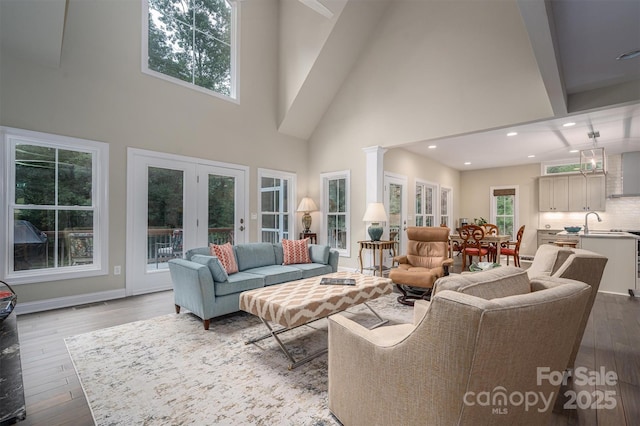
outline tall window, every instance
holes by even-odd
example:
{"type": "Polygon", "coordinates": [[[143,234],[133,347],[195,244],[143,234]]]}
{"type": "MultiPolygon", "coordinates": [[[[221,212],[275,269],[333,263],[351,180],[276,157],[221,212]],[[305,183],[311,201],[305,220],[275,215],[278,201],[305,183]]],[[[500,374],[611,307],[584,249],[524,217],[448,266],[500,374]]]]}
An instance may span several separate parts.
{"type": "Polygon", "coordinates": [[[261,226],[261,241],[274,243],[282,241],[282,239],[293,239],[293,213],[294,209],[291,203],[292,201],[290,195],[295,193],[294,187],[295,183],[295,174],[265,170],[259,170],[261,226]]]}
{"type": "Polygon", "coordinates": [[[513,186],[509,187],[491,187],[491,222],[497,225],[500,234],[510,235],[515,238],[515,233],[517,230],[518,218],[517,214],[518,210],[517,207],[518,203],[517,192],[517,187],[513,186]]]}
{"type": "Polygon", "coordinates": [[[440,194],[440,224],[443,224],[447,226],[451,229],[453,226],[453,222],[452,215],[453,211],[452,204],[452,188],[447,188],[441,187],[440,194]]]}
{"type": "Polygon", "coordinates": [[[108,167],[108,144],[8,128],[0,128],[5,146],[4,159],[6,190],[4,207],[1,215],[4,229],[8,231],[2,242],[2,274],[15,284],[104,274],[107,274],[107,210],[106,195],[108,167]]]}
{"type": "Polygon", "coordinates": [[[342,256],[349,256],[350,251],[349,249],[350,243],[349,208],[350,204],[349,199],[350,175],[349,170],[344,172],[330,173],[322,174],[323,192],[323,213],[325,220],[325,237],[328,245],[333,248],[337,249],[342,256]]]}
{"type": "Polygon", "coordinates": [[[435,184],[420,182],[416,182],[416,189],[415,212],[415,221],[416,226],[426,226],[431,227],[436,226],[436,205],[437,185],[435,184]]]}
{"type": "Polygon", "coordinates": [[[236,3],[225,0],[147,0],[142,2],[145,7],[144,14],[143,53],[147,59],[143,66],[143,71],[182,84],[203,89],[234,99],[236,98],[235,57],[236,3]]]}

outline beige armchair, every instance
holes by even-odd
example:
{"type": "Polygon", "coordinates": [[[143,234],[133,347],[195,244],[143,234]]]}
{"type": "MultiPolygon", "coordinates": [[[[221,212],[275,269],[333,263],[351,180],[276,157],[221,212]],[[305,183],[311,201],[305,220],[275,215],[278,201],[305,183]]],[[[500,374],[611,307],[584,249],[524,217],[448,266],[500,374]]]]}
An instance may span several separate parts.
{"type": "Polygon", "coordinates": [[[560,386],[543,379],[538,384],[538,367],[544,367],[545,371],[562,372],[566,366],[590,291],[586,284],[570,280],[546,277],[529,281],[525,271],[505,266],[502,273],[488,271],[470,275],[474,282],[465,282],[467,276],[457,275],[460,281],[448,283],[457,290],[437,290],[430,302],[416,300],[413,324],[395,325],[369,330],[339,314],[329,317],[329,366],[328,405],[332,413],[345,425],[452,425],[456,424],[527,425],[547,424],[560,386]],[[509,402],[509,397],[534,394],[540,397],[537,403],[528,405],[509,402]]]}
{"type": "Polygon", "coordinates": [[[397,263],[397,268],[393,268],[390,272],[389,277],[396,285],[402,295],[397,298],[399,302],[413,307],[413,300],[429,297],[434,284],[437,279],[449,274],[448,268],[453,265],[453,259],[449,259],[449,227],[407,227],[407,255],[394,257],[394,263],[397,263]]]}
{"type": "Polygon", "coordinates": [[[591,288],[591,292],[579,329],[567,367],[569,370],[573,369],[577,355],[579,351],[586,326],[593,306],[608,258],[602,255],[583,249],[568,249],[549,244],[538,247],[531,266],[527,271],[529,278],[548,276],[576,280],[588,284],[591,288]]]}

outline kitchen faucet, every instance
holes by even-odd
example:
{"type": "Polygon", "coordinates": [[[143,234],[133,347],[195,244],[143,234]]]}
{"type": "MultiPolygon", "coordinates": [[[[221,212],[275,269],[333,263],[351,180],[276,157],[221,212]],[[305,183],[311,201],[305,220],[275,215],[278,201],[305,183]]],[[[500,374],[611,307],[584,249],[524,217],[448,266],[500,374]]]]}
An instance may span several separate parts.
{"type": "Polygon", "coordinates": [[[584,234],[589,234],[588,221],[588,216],[591,214],[595,214],[598,220],[598,222],[600,222],[602,221],[600,217],[597,212],[593,211],[586,213],[585,218],[584,230],[584,234]]]}

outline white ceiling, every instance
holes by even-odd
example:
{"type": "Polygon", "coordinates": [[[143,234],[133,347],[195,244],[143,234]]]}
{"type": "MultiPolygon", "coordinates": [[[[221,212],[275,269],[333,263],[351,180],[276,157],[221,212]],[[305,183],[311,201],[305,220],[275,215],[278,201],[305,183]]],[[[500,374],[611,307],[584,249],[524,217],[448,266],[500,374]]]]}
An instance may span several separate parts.
{"type": "Polygon", "coordinates": [[[441,163],[458,170],[471,170],[536,163],[574,158],[579,160],[579,154],[568,152],[573,149],[592,148],[594,141],[587,136],[590,131],[600,131],[600,136],[597,140],[598,146],[605,147],[607,155],[640,150],[640,104],[619,107],[602,110],[539,122],[493,130],[485,132],[417,143],[404,146],[409,151],[432,158],[441,163]],[[575,126],[563,127],[567,122],[575,122],[575,126]],[[506,136],[510,132],[518,132],[516,136],[506,136]],[[437,148],[430,149],[433,144],[437,148]],[[472,163],[465,166],[465,162],[472,163]]]}

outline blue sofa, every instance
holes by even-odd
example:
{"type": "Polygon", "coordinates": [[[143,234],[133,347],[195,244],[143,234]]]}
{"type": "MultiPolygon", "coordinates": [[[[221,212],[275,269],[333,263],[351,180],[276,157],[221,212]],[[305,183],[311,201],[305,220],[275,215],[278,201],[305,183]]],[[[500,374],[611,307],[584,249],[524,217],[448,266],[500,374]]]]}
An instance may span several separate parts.
{"type": "Polygon", "coordinates": [[[248,243],[234,246],[234,252],[238,266],[239,272],[228,275],[215,256],[211,256],[209,247],[196,248],[185,252],[185,259],[173,259],[168,262],[174,290],[175,307],[178,314],[182,306],[203,319],[204,327],[208,331],[211,318],[239,311],[239,294],[244,291],[325,274],[337,271],[339,258],[338,252],[326,246],[313,244],[308,245],[311,262],[306,264],[283,265],[284,251],[281,243],[248,243]]]}

